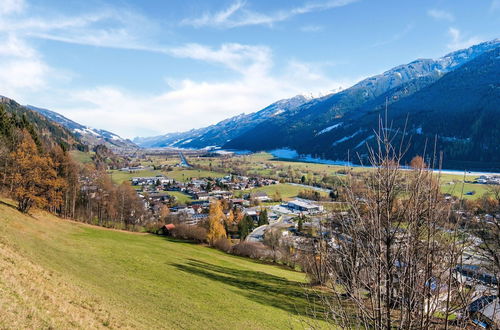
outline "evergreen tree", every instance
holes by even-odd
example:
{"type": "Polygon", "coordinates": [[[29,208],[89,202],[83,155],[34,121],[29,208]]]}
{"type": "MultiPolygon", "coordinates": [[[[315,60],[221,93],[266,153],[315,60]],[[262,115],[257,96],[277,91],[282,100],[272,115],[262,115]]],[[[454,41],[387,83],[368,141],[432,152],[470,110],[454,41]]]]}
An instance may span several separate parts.
{"type": "Polygon", "coordinates": [[[259,216],[258,225],[259,226],[265,225],[269,224],[268,217],[267,209],[263,209],[260,214],[259,216]]]}
{"type": "Polygon", "coordinates": [[[238,226],[240,240],[244,240],[251,232],[253,229],[253,220],[250,216],[246,215],[240,222],[238,226]]]}

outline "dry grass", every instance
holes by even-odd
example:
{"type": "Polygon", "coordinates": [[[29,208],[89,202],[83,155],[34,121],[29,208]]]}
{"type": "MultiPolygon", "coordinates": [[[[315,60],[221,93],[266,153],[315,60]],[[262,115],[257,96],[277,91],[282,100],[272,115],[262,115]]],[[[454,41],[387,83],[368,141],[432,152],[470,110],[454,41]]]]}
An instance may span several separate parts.
{"type": "Polygon", "coordinates": [[[100,301],[98,297],[92,296],[79,287],[67,281],[61,276],[36,265],[3,242],[0,243],[0,328],[11,329],[55,329],[80,328],[84,329],[97,328],[128,328],[135,327],[131,324],[125,324],[100,301]]]}

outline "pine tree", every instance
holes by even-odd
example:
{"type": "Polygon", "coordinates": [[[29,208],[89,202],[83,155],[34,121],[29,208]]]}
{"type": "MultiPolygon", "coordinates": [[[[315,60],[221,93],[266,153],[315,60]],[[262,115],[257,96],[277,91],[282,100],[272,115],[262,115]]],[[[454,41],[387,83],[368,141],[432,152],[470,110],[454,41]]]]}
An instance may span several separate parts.
{"type": "Polygon", "coordinates": [[[269,224],[267,209],[262,209],[260,215],[259,214],[258,226],[260,226],[269,224]]]}
{"type": "Polygon", "coordinates": [[[250,216],[246,215],[240,222],[238,225],[238,229],[240,238],[240,240],[244,240],[252,231],[253,229],[253,220],[250,216]]]}
{"type": "Polygon", "coordinates": [[[301,217],[299,217],[298,222],[298,227],[297,231],[300,232],[302,232],[303,228],[303,218],[301,217]]]}

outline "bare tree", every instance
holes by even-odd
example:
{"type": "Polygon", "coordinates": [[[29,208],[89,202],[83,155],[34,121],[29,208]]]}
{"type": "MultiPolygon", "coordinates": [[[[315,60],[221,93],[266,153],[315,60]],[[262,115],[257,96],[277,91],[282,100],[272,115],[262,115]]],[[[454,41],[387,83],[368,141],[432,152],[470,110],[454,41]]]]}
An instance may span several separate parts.
{"type": "Polygon", "coordinates": [[[425,329],[436,327],[436,322],[440,322],[438,315],[442,315],[441,327],[449,327],[448,317],[457,307],[455,298],[459,293],[455,286],[453,273],[464,247],[455,224],[448,222],[452,206],[440,194],[439,178],[420,158],[413,162],[411,171],[400,168],[409,145],[403,140],[406,134],[380,125],[376,138],[376,148],[369,148],[369,161],[373,168],[360,178],[348,174],[344,189],[346,204],[344,212],[336,214],[331,224],[331,239],[326,244],[320,243],[312,259],[327,269],[320,274],[327,274],[328,278],[320,280],[329,286],[331,294],[322,298],[328,311],[325,316],[337,325],[344,328],[407,329],[425,329]],[[400,138],[398,145],[394,142],[400,138]]]}

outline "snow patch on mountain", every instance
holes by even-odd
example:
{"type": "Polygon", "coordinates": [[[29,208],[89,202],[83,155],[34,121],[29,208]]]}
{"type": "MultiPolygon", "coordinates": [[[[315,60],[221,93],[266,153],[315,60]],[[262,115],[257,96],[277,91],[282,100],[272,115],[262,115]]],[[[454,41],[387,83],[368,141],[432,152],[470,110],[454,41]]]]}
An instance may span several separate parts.
{"type": "Polygon", "coordinates": [[[341,122],[336,124],[335,124],[331,126],[327,127],[316,134],[316,136],[326,133],[336,128],[341,126],[343,123],[341,122]]]}
{"type": "Polygon", "coordinates": [[[346,136],[332,143],[332,146],[336,146],[337,145],[353,138],[362,132],[362,130],[358,130],[351,135],[350,136],[346,136]]]}

